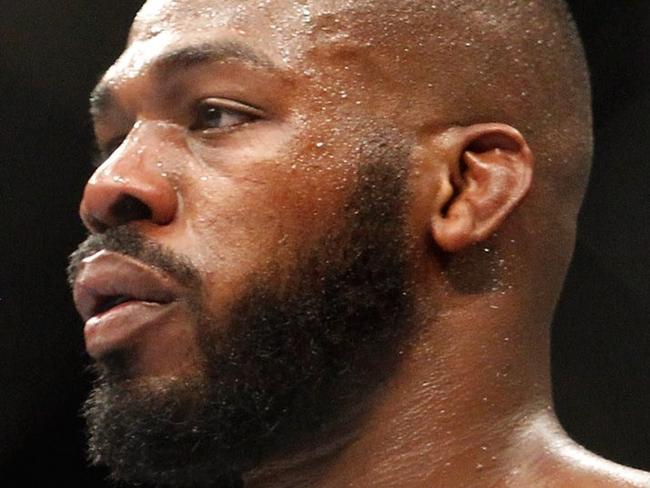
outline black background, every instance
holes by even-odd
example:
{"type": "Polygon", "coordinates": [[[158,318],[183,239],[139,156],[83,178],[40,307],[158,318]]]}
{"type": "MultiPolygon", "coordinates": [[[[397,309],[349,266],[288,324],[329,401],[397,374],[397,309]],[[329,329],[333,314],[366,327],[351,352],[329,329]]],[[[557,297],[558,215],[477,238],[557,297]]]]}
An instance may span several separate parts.
{"type": "MultiPolygon", "coordinates": [[[[79,482],[83,487],[103,486],[104,471],[85,468],[83,427],[77,412],[88,387],[80,323],[73,309],[65,281],[66,257],[85,236],[75,212],[84,183],[91,172],[91,135],[86,95],[123,46],[128,26],[141,1],[109,0],[26,1],[0,0],[0,214],[3,251],[0,258],[0,486],[23,486],[79,482]]],[[[596,146],[596,156],[591,185],[581,216],[576,254],[555,320],[553,339],[553,367],[556,407],[562,423],[574,438],[607,458],[650,470],[650,339],[649,220],[650,88],[650,1],[630,1],[574,2],[574,12],[583,35],[593,73],[596,146]]]]}

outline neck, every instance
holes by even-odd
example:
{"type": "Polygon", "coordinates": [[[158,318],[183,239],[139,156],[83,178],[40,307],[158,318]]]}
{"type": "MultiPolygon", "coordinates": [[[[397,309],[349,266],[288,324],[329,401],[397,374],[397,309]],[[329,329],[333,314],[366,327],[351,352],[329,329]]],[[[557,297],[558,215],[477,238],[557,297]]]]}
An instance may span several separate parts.
{"type": "MultiPolygon", "coordinates": [[[[491,479],[496,483],[511,467],[504,455],[512,444],[515,433],[524,430],[543,412],[549,413],[551,406],[549,367],[548,323],[531,323],[531,316],[516,310],[528,310],[512,296],[495,293],[478,299],[461,298],[447,308],[458,311],[438,313],[434,326],[420,328],[420,333],[402,353],[403,359],[397,372],[372,399],[372,408],[354,428],[347,429],[345,435],[338,434],[314,448],[305,450],[299,455],[270,464],[248,476],[246,487],[284,487],[401,486],[473,486],[488,486],[491,479]]],[[[422,317],[417,322],[431,325],[433,319],[422,317]]]]}

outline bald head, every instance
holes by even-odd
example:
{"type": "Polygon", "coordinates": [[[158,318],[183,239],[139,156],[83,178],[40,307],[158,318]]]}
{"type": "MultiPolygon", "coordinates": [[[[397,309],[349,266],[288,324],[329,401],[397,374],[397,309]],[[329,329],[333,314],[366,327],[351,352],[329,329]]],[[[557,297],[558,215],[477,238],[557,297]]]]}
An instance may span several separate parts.
{"type": "MultiPolygon", "coordinates": [[[[553,172],[558,185],[555,197],[575,196],[582,191],[589,165],[591,150],[591,117],[589,76],[581,43],[565,2],[556,0],[542,0],[523,2],[500,0],[469,1],[456,0],[440,2],[384,2],[373,28],[363,33],[380,49],[386,49],[392,59],[386,60],[397,68],[395,72],[409,96],[416,96],[422,105],[416,106],[423,124],[428,116],[432,123],[467,125],[482,122],[502,122],[513,126],[523,133],[537,156],[539,175],[550,178],[553,172]]],[[[373,1],[366,17],[372,18],[377,3],[373,1]]]]}
{"type": "MultiPolygon", "coordinates": [[[[188,29],[193,33],[226,27],[231,35],[262,35],[274,41],[263,46],[279,63],[314,77],[324,89],[371,106],[371,117],[397,125],[408,139],[417,142],[417,135],[433,127],[493,122],[508,124],[522,132],[536,157],[535,183],[528,207],[540,220],[549,215],[547,207],[551,202],[555,208],[553,225],[572,228],[585,188],[592,156],[591,107],[589,76],[582,47],[568,8],[563,0],[539,0],[524,2],[501,0],[424,2],[419,0],[392,2],[326,0],[315,2],[216,2],[209,0],[151,1],[144,6],[133,27],[131,42],[157,35],[166,29],[188,29]],[[251,31],[251,18],[259,24],[251,31]],[[325,59],[326,71],[318,72],[325,59]]],[[[312,100],[327,102],[316,93],[308,92],[312,100]]]]}
{"type": "MultiPolygon", "coordinates": [[[[547,393],[544,335],[572,248],[576,213],[583,193],[591,152],[589,86],[583,53],[569,14],[560,2],[462,1],[322,1],[150,0],[136,18],[126,51],[105,75],[92,96],[97,141],[107,157],[86,186],[80,214],[93,235],[72,259],[71,278],[80,311],[93,315],[86,330],[87,350],[107,370],[88,408],[96,461],[111,464],[124,479],[213,483],[217,476],[265,476],[268,466],[312,467],[331,462],[353,438],[393,437],[401,414],[435,406],[420,388],[433,378],[464,386],[441,394],[444,401],[470,409],[468,399],[452,395],[495,381],[492,369],[526,359],[501,388],[500,407],[474,425],[486,425],[547,393]],[[102,329],[121,297],[141,294],[123,283],[141,283],[167,313],[124,313],[102,329]],[[114,267],[121,272],[109,290],[119,298],[102,303],[87,290],[114,267]],[[496,338],[505,333],[518,337],[516,350],[496,338]],[[377,411],[396,422],[377,422],[377,411]],[[473,364],[489,356],[491,364],[473,364]]],[[[427,415],[421,440],[439,431],[437,415],[427,415]]],[[[331,486],[370,486],[349,480],[331,486]]]]}

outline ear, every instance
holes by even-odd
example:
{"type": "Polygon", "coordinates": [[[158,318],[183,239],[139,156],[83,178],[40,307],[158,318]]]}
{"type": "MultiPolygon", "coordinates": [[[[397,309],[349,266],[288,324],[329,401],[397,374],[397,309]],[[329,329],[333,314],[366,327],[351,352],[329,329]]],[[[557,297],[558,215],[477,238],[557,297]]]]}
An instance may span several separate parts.
{"type": "Polygon", "coordinates": [[[432,218],[432,237],[442,249],[448,252],[456,252],[491,236],[529,191],[532,180],[534,157],[524,138],[516,129],[504,124],[492,123],[453,128],[439,135],[443,151],[437,155],[442,156],[447,170],[441,173],[443,180],[432,218]]]}

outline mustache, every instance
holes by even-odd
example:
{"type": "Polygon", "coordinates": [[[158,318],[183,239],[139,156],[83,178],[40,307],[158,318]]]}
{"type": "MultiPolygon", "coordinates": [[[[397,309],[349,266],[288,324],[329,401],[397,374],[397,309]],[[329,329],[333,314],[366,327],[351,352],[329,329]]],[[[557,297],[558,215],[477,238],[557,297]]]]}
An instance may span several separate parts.
{"type": "Polygon", "coordinates": [[[79,272],[83,260],[103,250],[116,252],[135,259],[149,266],[157,269],[165,273],[186,287],[193,290],[199,290],[201,283],[199,270],[194,266],[188,258],[168,249],[127,226],[114,227],[101,234],[92,234],[70,255],[67,270],[68,285],[72,288],[79,272]]]}

